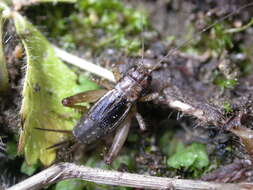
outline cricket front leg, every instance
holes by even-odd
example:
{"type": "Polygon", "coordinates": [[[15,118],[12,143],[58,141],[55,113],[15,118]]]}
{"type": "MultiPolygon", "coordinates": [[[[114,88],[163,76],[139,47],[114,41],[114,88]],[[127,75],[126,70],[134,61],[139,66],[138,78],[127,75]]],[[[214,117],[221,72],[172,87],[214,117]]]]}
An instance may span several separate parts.
{"type": "Polygon", "coordinates": [[[101,87],[107,90],[110,90],[114,88],[115,84],[105,79],[92,79],[93,81],[101,87]]]}
{"type": "Polygon", "coordinates": [[[118,81],[122,78],[120,77],[122,77],[118,67],[113,67],[113,71],[112,71],[117,82],[118,81]]]}
{"type": "MultiPolygon", "coordinates": [[[[137,120],[141,130],[144,131],[146,130],[146,125],[144,120],[140,113],[138,111],[136,105],[135,108],[135,116],[137,120]]],[[[159,93],[155,92],[156,93],[152,93],[142,97],[139,101],[142,102],[146,102],[151,101],[159,97],[159,93]]]]}
{"type": "Polygon", "coordinates": [[[147,94],[146,96],[141,97],[139,101],[144,102],[146,102],[154,100],[159,97],[159,93],[158,92],[154,92],[154,93],[147,94]]]}
{"type": "MultiPolygon", "coordinates": [[[[116,83],[113,83],[105,79],[93,79],[95,83],[96,83],[100,86],[108,90],[110,90],[114,88],[115,84],[116,83]]],[[[122,77],[118,69],[118,67],[114,67],[112,72],[113,72],[116,82],[118,82],[121,78],[122,77]]]]}
{"type": "Polygon", "coordinates": [[[81,105],[76,105],[79,103],[87,102],[88,103],[93,103],[95,102],[105,94],[108,90],[102,89],[98,89],[100,90],[93,90],[80,93],[63,99],[62,102],[63,105],[67,107],[71,107],[79,110],[84,111],[86,110],[86,107],[81,105]]]}

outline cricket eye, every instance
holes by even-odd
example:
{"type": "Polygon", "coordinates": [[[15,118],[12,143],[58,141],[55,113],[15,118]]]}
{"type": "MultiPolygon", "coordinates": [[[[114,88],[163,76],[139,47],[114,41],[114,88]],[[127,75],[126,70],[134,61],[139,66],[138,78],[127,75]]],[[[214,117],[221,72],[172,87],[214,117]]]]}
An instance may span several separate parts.
{"type": "Polygon", "coordinates": [[[70,104],[70,100],[67,98],[66,98],[62,100],[62,104],[65,105],[65,106],[70,104]]]}

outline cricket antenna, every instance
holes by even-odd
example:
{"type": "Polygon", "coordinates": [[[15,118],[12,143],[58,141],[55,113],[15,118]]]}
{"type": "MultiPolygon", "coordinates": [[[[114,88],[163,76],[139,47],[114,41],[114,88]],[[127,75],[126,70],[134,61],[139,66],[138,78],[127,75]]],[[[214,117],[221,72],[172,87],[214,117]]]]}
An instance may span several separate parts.
{"type": "Polygon", "coordinates": [[[46,131],[50,132],[63,133],[68,134],[72,134],[72,131],[70,130],[65,130],[55,129],[43,128],[35,127],[36,130],[46,131]]]}
{"type": "Polygon", "coordinates": [[[209,30],[214,26],[222,22],[228,18],[234,15],[239,14],[242,10],[251,6],[253,6],[253,2],[247,4],[243,6],[242,6],[238,9],[234,11],[219,19],[210,25],[201,30],[195,34],[192,38],[185,41],[180,45],[174,48],[170,49],[168,53],[162,58],[160,60],[150,71],[151,72],[159,67],[162,62],[167,58],[175,53],[175,52],[183,47],[187,46],[191,42],[195,39],[196,39],[196,37],[209,30]]]}
{"type": "Polygon", "coordinates": [[[58,149],[62,147],[64,146],[62,145],[65,145],[71,142],[69,141],[71,140],[64,140],[66,141],[62,141],[58,143],[52,145],[46,148],[46,150],[54,149],[58,149]]]}

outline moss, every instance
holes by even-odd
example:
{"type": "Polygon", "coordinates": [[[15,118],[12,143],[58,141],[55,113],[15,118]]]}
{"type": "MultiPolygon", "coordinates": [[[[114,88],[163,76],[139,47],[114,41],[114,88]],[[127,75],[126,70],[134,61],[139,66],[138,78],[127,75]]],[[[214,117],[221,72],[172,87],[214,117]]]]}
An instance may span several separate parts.
{"type": "Polygon", "coordinates": [[[41,5],[35,9],[48,17],[44,20],[34,20],[35,16],[31,14],[28,16],[36,23],[42,25],[47,28],[48,37],[59,39],[58,41],[59,45],[69,49],[75,49],[81,46],[87,49],[91,49],[93,53],[101,51],[107,48],[115,48],[123,51],[128,54],[134,54],[138,53],[141,46],[141,42],[140,37],[144,27],[146,30],[148,27],[147,15],[143,12],[138,11],[126,6],[124,3],[118,0],[80,0],[73,6],[61,6],[41,5]],[[41,10],[40,6],[47,7],[41,10]]]}
{"type": "Polygon", "coordinates": [[[176,153],[171,156],[167,161],[168,166],[173,167],[171,168],[179,169],[184,168],[191,171],[195,177],[199,176],[201,173],[201,171],[209,165],[209,161],[208,156],[206,152],[205,147],[203,144],[196,143],[192,143],[190,146],[186,147],[181,143],[178,143],[176,153]]]}
{"type": "Polygon", "coordinates": [[[223,105],[224,110],[226,114],[231,113],[233,110],[231,104],[229,102],[225,102],[223,105]]]}
{"type": "Polygon", "coordinates": [[[225,32],[225,28],[223,24],[216,24],[211,30],[211,40],[207,40],[206,42],[208,43],[207,46],[218,54],[222,53],[225,50],[232,48],[233,46],[231,35],[225,32]]]}
{"type": "Polygon", "coordinates": [[[226,89],[233,89],[237,84],[237,79],[227,79],[224,77],[220,75],[218,75],[214,80],[213,82],[223,90],[226,89]]]}

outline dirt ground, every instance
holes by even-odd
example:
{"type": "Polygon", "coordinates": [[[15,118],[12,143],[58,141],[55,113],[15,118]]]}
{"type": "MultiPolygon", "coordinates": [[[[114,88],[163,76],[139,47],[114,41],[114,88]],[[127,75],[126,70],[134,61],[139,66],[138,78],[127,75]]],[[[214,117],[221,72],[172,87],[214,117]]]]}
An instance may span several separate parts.
{"type": "MultiPolygon", "coordinates": [[[[125,3],[148,10],[152,27],[156,34],[145,42],[144,65],[155,65],[168,51],[172,46],[178,46],[192,35],[197,34],[196,40],[200,45],[195,44],[195,39],[188,45],[197,47],[198,55],[185,53],[180,49],[162,61],[162,66],[152,73],[152,80],[150,92],[159,92],[159,97],[150,103],[138,103],[138,110],[148,122],[149,129],[143,133],[138,130],[137,122],[133,121],[132,133],[136,132],[142,137],[134,148],[138,150],[135,152],[136,173],[143,173],[147,172],[154,175],[173,177],[177,176],[189,178],[189,173],[183,171],[168,171],[164,161],[164,156],[158,144],[160,136],[169,128],[186,144],[193,142],[200,142],[206,144],[210,160],[218,157],[222,162],[218,169],[200,177],[205,180],[227,182],[253,181],[252,176],[253,167],[251,163],[253,156],[253,143],[250,136],[253,129],[253,74],[252,70],[253,31],[252,27],[242,32],[235,33],[232,37],[233,47],[214,56],[209,45],[202,44],[213,36],[209,30],[203,34],[195,33],[209,24],[229,13],[250,2],[250,0],[237,1],[233,0],[213,0],[169,1],[155,0],[139,1],[127,0],[125,3]],[[217,71],[222,78],[237,79],[236,85],[222,88],[214,82],[214,75],[217,71]],[[186,110],[172,104],[176,101],[181,101],[191,108],[186,110]],[[163,41],[168,36],[174,36],[175,40],[170,43],[163,41]],[[143,149],[148,146],[153,147],[154,151],[148,154],[143,149]],[[231,110],[227,111],[224,104],[228,102],[231,110]],[[226,147],[231,146],[233,151],[228,152],[226,147]],[[195,27],[189,29],[189,24],[195,27]],[[247,67],[243,63],[247,63],[247,67]]],[[[0,134],[3,138],[3,144],[17,138],[20,125],[19,110],[20,109],[23,72],[25,57],[20,51],[22,47],[13,30],[12,23],[7,23],[5,27],[6,33],[4,37],[5,41],[9,39],[5,49],[5,54],[8,66],[11,87],[9,92],[5,95],[0,97],[0,134]]],[[[27,177],[21,173],[19,169],[23,161],[22,156],[12,160],[3,150],[0,154],[0,167],[1,177],[0,181],[8,185],[14,184],[27,177]]],[[[109,68],[116,64],[122,74],[126,73],[130,68],[138,63],[140,57],[129,57],[121,56],[121,52],[116,52],[113,56],[105,50],[99,57],[93,58],[100,61],[101,65],[109,68]]],[[[237,15],[226,20],[231,26],[244,25],[253,17],[253,6],[244,10],[237,15]]],[[[144,37],[153,36],[148,32],[144,32],[144,37]]],[[[126,146],[133,147],[128,142],[126,146]]],[[[122,170],[126,169],[122,165],[122,170]]]]}

